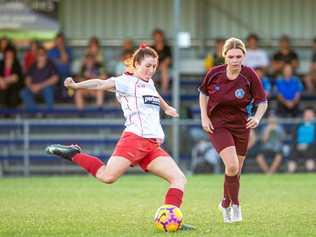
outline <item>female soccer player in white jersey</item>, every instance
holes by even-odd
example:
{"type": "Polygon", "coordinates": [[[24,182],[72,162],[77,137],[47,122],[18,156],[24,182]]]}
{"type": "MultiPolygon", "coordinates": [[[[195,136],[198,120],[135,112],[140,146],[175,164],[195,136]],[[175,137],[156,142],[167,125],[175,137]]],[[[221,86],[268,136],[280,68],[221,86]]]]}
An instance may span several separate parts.
{"type": "MultiPolygon", "coordinates": [[[[126,127],[111,156],[106,164],[97,158],[81,152],[81,148],[76,145],[65,146],[63,145],[51,145],[46,148],[47,153],[56,155],[60,157],[71,161],[80,166],[95,177],[102,182],[109,184],[114,182],[132,165],[139,165],[144,171],[152,173],[168,181],[170,185],[169,189],[166,193],[164,203],[179,207],[181,206],[186,179],[184,175],[170,155],[159,146],[164,139],[164,134],[160,122],[160,106],[168,116],[178,117],[177,111],[172,107],[168,105],[158,93],[151,78],[157,69],[158,59],[157,53],[152,48],[142,45],[135,52],[132,58],[133,74],[127,73],[117,77],[113,77],[106,80],[93,79],[78,83],[75,83],[71,78],[67,78],[64,83],[67,88],[78,89],[94,89],[111,91],[115,91],[124,113],[126,127]]],[[[190,225],[184,225],[184,228],[190,229],[190,225]]]]}

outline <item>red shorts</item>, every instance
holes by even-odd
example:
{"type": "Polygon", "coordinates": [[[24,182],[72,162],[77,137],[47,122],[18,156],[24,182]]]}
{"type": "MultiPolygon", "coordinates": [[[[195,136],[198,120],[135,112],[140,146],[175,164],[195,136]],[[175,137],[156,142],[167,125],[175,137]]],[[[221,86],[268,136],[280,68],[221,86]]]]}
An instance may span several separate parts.
{"type": "Polygon", "coordinates": [[[247,151],[249,138],[250,130],[251,129],[229,128],[224,128],[220,127],[222,128],[215,128],[213,133],[208,135],[211,142],[217,151],[218,153],[225,148],[231,146],[235,146],[236,148],[237,155],[244,156],[245,156],[247,151]]]}
{"type": "Polygon", "coordinates": [[[112,155],[113,156],[118,156],[123,157],[131,161],[133,165],[138,165],[145,171],[147,171],[147,166],[155,159],[160,156],[165,157],[170,157],[170,155],[160,147],[160,143],[156,139],[148,138],[144,138],[136,135],[136,134],[129,132],[124,132],[121,137],[116,146],[112,155]]]}

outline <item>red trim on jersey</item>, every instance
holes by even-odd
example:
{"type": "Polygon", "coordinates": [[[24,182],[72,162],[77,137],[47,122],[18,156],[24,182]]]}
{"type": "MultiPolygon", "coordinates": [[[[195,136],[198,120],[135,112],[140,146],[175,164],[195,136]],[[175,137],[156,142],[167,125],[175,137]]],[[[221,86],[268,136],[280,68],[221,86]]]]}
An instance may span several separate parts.
{"type": "Polygon", "coordinates": [[[142,135],[144,135],[143,129],[142,122],[138,106],[137,101],[137,96],[136,91],[137,85],[140,79],[138,78],[135,84],[135,93],[134,91],[135,98],[136,108],[138,112],[137,112],[139,119],[142,132],[142,135]]]}

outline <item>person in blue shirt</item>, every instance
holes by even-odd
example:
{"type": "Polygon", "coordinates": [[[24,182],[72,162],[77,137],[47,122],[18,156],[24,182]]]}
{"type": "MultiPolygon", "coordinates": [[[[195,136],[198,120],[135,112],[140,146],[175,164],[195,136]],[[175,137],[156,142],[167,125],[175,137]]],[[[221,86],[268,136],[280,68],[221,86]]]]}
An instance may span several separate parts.
{"type": "MultiPolygon", "coordinates": [[[[72,52],[71,48],[66,46],[65,43],[65,38],[64,34],[60,32],[56,35],[54,43],[54,47],[48,51],[48,57],[55,65],[57,69],[59,75],[60,76],[58,77],[63,79],[68,77],[71,76],[71,68],[72,56],[72,52]]],[[[59,86],[63,88],[63,81],[64,80],[60,81],[59,86]]]]}
{"type": "Polygon", "coordinates": [[[310,107],[305,107],[303,115],[303,123],[299,124],[295,132],[293,139],[294,142],[292,155],[288,164],[288,172],[296,172],[298,164],[303,162],[307,171],[315,171],[316,151],[316,128],[315,113],[314,108],[310,107]]]}
{"type": "Polygon", "coordinates": [[[277,96],[278,106],[277,110],[278,114],[284,117],[295,117],[298,115],[299,111],[299,103],[301,98],[301,94],[304,89],[299,77],[293,75],[293,70],[291,64],[285,64],[283,71],[283,76],[281,76],[277,79],[276,84],[276,90],[277,96]]]}
{"type": "Polygon", "coordinates": [[[269,97],[270,97],[272,91],[272,87],[271,84],[270,79],[269,77],[265,75],[264,68],[260,67],[256,67],[255,70],[255,71],[260,79],[262,83],[264,90],[268,98],[269,97]]]}

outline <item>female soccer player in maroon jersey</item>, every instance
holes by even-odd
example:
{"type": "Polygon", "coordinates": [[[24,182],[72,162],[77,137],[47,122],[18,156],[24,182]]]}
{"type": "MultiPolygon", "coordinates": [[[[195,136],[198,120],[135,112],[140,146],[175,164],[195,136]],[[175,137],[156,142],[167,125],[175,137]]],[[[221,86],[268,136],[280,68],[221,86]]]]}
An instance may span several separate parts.
{"type": "Polygon", "coordinates": [[[200,92],[199,100],[201,112],[201,121],[203,129],[209,133],[210,140],[216,149],[224,163],[225,167],[224,196],[219,206],[222,212],[225,223],[237,222],[242,221],[241,211],[238,199],[240,183],[239,185],[241,171],[247,150],[250,129],[257,127],[267,108],[267,99],[261,83],[255,72],[251,68],[242,65],[246,50],[244,44],[241,40],[235,38],[231,38],[225,41],[223,49],[223,55],[225,58],[225,65],[220,65],[209,70],[199,88],[200,92]],[[258,107],[253,117],[247,114],[247,106],[252,103],[258,107]]]}

